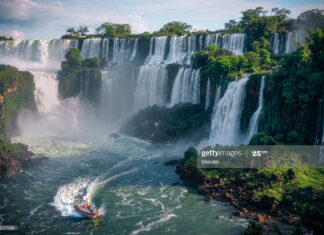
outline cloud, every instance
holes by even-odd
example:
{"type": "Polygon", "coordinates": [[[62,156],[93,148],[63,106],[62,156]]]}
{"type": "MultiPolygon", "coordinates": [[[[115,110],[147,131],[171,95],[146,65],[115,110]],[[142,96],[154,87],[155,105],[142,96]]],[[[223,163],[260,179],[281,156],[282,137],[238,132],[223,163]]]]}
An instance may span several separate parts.
{"type": "Polygon", "coordinates": [[[7,37],[11,37],[15,39],[23,39],[25,38],[25,34],[23,32],[15,30],[5,32],[0,30],[0,35],[3,35],[7,37]]]}
{"type": "MultiPolygon", "coordinates": [[[[101,24],[108,21],[115,23],[127,23],[131,25],[133,33],[140,33],[146,31],[153,31],[157,30],[167,22],[175,20],[179,21],[183,21],[195,26],[192,28],[216,30],[224,27],[224,22],[233,19],[239,19],[242,11],[259,6],[263,7],[268,11],[274,7],[287,7],[283,1],[275,0],[198,0],[124,0],[120,1],[110,0],[33,0],[0,0],[0,27],[5,31],[11,31],[15,30],[24,32],[27,38],[56,38],[65,33],[66,29],[72,26],[77,27],[81,25],[87,25],[92,33],[101,24]]],[[[309,3],[298,7],[292,8],[292,15],[296,16],[305,10],[316,8],[324,8],[323,4],[313,4],[309,3]]]]}
{"type": "Polygon", "coordinates": [[[115,3],[114,1],[107,1],[105,2],[97,0],[90,2],[85,0],[81,1],[67,0],[69,1],[48,1],[26,0],[0,0],[0,17],[1,27],[11,31],[10,26],[23,30],[29,38],[35,38],[37,34],[46,35],[49,37],[58,37],[63,34],[67,28],[73,26],[77,27],[81,25],[87,25],[92,31],[102,23],[109,21],[116,23],[127,23],[131,25],[133,33],[138,33],[148,31],[146,24],[142,18],[137,14],[130,14],[127,12],[122,12],[115,3]]]}

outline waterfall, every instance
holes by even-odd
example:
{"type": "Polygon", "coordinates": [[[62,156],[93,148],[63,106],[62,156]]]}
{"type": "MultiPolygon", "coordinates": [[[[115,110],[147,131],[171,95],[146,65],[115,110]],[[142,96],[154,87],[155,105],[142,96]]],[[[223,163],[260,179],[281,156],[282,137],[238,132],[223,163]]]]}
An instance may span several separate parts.
{"type": "Polygon", "coordinates": [[[145,65],[141,66],[136,86],[135,97],[135,110],[139,110],[155,104],[160,105],[166,105],[167,83],[167,71],[165,65],[145,65]]]}
{"type": "Polygon", "coordinates": [[[210,88],[211,90],[210,85],[210,80],[208,77],[206,92],[205,108],[206,111],[210,105],[210,88]]]}
{"type": "Polygon", "coordinates": [[[200,102],[200,69],[197,70],[189,68],[181,68],[178,73],[175,79],[172,91],[171,98],[170,106],[172,106],[178,103],[188,103],[199,104],[200,102]]]}
{"type": "Polygon", "coordinates": [[[34,77],[35,89],[35,100],[37,107],[38,112],[43,113],[48,113],[59,106],[60,103],[58,93],[58,82],[56,79],[56,73],[37,72],[33,72],[34,77]]]}
{"type": "Polygon", "coordinates": [[[253,136],[258,131],[258,127],[260,115],[263,107],[264,99],[263,95],[265,82],[265,75],[262,75],[261,78],[261,82],[259,90],[259,94],[258,105],[256,110],[251,117],[248,129],[245,143],[248,144],[250,140],[253,136]]]}
{"type": "Polygon", "coordinates": [[[289,53],[292,51],[292,47],[291,49],[293,43],[294,43],[292,39],[292,32],[288,32],[286,38],[285,53],[289,53]]]}
{"type": "Polygon", "coordinates": [[[190,65],[191,63],[192,58],[197,51],[196,42],[196,36],[194,35],[189,35],[184,36],[172,36],[170,40],[168,63],[174,63],[190,65]]]}
{"type": "Polygon", "coordinates": [[[164,60],[166,48],[167,37],[163,36],[164,37],[159,37],[151,38],[150,43],[150,49],[148,58],[146,59],[146,63],[149,64],[156,64],[164,62],[164,60]]]}
{"type": "Polygon", "coordinates": [[[71,40],[62,39],[58,40],[16,40],[0,41],[0,47],[1,63],[10,64],[24,69],[36,66],[31,64],[38,64],[38,66],[53,68],[53,67],[58,68],[65,55],[70,48],[77,48],[78,44],[78,40],[71,40]]]}
{"type": "Polygon", "coordinates": [[[133,52],[131,57],[131,61],[132,61],[136,58],[138,46],[138,38],[136,38],[135,41],[133,49],[133,52]]]}
{"type": "Polygon", "coordinates": [[[85,39],[83,42],[81,50],[81,55],[83,58],[100,57],[100,49],[101,49],[100,45],[101,39],[99,38],[94,38],[90,39],[85,39]]]}
{"type": "Polygon", "coordinates": [[[222,38],[220,33],[216,34],[208,34],[205,39],[204,49],[208,47],[208,45],[213,44],[215,44],[219,46],[221,45],[221,41],[220,43],[219,39],[223,39],[222,38]]]}
{"type": "Polygon", "coordinates": [[[211,145],[217,144],[226,145],[237,145],[242,143],[242,139],[240,135],[239,124],[241,115],[245,86],[248,80],[247,74],[243,78],[229,83],[229,84],[224,95],[214,107],[211,125],[211,131],[209,141],[211,145]]]}
{"type": "Polygon", "coordinates": [[[132,46],[132,43],[134,43],[134,40],[130,40],[122,38],[116,38],[115,40],[114,38],[113,51],[113,55],[112,62],[115,63],[120,63],[124,61],[129,61],[133,53],[134,46],[132,46]]]}
{"type": "Polygon", "coordinates": [[[227,34],[223,36],[223,42],[222,49],[225,49],[233,52],[234,54],[239,55],[243,55],[244,46],[245,40],[245,34],[237,33],[233,33],[235,34],[227,34]]]}
{"type": "MultiPolygon", "coordinates": [[[[243,54],[245,34],[233,34],[223,35],[218,34],[196,34],[180,36],[170,36],[154,37],[150,39],[149,51],[144,53],[140,51],[143,47],[142,42],[139,38],[132,39],[118,38],[114,39],[100,38],[88,38],[83,40],[80,52],[83,58],[99,57],[105,59],[110,70],[102,73],[102,82],[103,86],[101,102],[108,115],[112,115],[116,117],[126,117],[141,109],[155,104],[172,106],[178,103],[187,103],[200,104],[200,71],[190,67],[194,56],[199,50],[203,50],[209,45],[213,43],[236,54],[243,54]],[[179,69],[174,81],[170,81],[168,76],[173,66],[167,66],[174,63],[179,65],[179,69]],[[138,56],[147,53],[146,59],[138,56]],[[135,64],[131,62],[137,60],[135,64]]],[[[58,39],[60,40],[22,40],[0,41],[0,59],[5,63],[29,70],[41,71],[48,68],[52,71],[60,70],[60,65],[70,48],[79,48],[79,40],[58,39]],[[7,59],[14,59],[14,62],[7,59]]],[[[206,93],[206,109],[210,106],[211,83],[208,81],[206,93]]],[[[88,80],[81,79],[82,88],[86,87],[88,80]]],[[[86,88],[81,91],[87,92],[86,88]]]]}
{"type": "Polygon", "coordinates": [[[278,53],[279,55],[279,44],[280,46],[279,34],[277,33],[275,33],[273,41],[273,53],[277,55],[278,53]]]}
{"type": "Polygon", "coordinates": [[[35,99],[38,111],[37,113],[33,113],[26,111],[21,112],[18,119],[18,125],[22,135],[24,138],[49,136],[54,135],[56,136],[61,135],[72,134],[79,130],[79,122],[81,116],[79,102],[78,98],[72,98],[65,100],[60,100],[58,92],[58,82],[56,78],[56,73],[42,72],[32,72],[34,76],[35,88],[35,99]]]}

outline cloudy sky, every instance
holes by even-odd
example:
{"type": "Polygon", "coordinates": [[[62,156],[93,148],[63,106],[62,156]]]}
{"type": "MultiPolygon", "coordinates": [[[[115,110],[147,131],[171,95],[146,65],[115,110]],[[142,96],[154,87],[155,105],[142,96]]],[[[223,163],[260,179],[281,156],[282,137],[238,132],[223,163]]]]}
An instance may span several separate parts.
{"type": "Polygon", "coordinates": [[[164,23],[175,20],[179,21],[183,21],[192,25],[194,29],[208,29],[213,30],[223,28],[224,23],[230,19],[239,19],[241,11],[259,6],[263,6],[267,11],[274,7],[291,9],[292,13],[291,16],[295,17],[303,11],[316,8],[320,9],[324,9],[324,0],[286,0],[282,1],[276,0],[77,0],[0,0],[0,34],[11,35],[15,38],[30,38],[39,39],[58,38],[65,32],[68,27],[74,26],[87,25],[91,32],[103,22],[127,23],[131,24],[133,33],[138,33],[146,31],[155,31],[162,27],[164,23]]]}

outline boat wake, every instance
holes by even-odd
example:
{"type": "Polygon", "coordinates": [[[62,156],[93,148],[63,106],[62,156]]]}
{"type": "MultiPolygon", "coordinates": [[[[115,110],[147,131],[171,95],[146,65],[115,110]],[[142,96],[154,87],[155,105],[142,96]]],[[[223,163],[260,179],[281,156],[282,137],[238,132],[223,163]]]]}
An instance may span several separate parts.
{"type": "Polygon", "coordinates": [[[80,213],[75,210],[74,206],[85,194],[87,190],[87,189],[91,182],[90,179],[84,178],[79,178],[73,182],[59,187],[58,191],[55,197],[54,196],[54,201],[51,205],[55,206],[58,211],[60,211],[62,216],[66,216],[83,217],[80,213]]]}
{"type": "MultiPolygon", "coordinates": [[[[83,217],[83,215],[78,212],[74,207],[75,204],[85,196],[89,199],[90,203],[96,191],[102,187],[109,182],[115,179],[120,177],[137,171],[137,169],[135,168],[130,170],[119,173],[108,178],[104,179],[104,175],[99,176],[93,180],[86,178],[77,178],[74,182],[64,185],[60,186],[52,204],[57,210],[61,212],[61,216],[83,217]]],[[[105,215],[105,209],[102,204],[99,209],[101,215],[105,215]]]]}

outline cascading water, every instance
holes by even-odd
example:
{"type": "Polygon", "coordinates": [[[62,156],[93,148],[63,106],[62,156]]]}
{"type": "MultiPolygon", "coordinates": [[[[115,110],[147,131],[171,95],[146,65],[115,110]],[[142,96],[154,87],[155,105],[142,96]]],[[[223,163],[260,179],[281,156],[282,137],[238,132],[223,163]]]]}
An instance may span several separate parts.
{"type": "Polygon", "coordinates": [[[147,65],[141,66],[137,82],[135,94],[135,110],[137,111],[139,110],[155,104],[160,105],[166,105],[167,83],[167,74],[166,65],[161,65],[147,65]]]}
{"type": "Polygon", "coordinates": [[[81,55],[83,58],[100,57],[101,45],[100,46],[101,39],[99,38],[94,38],[92,39],[85,39],[83,42],[81,50],[81,55]]]}
{"type": "Polygon", "coordinates": [[[23,69],[37,68],[58,69],[62,60],[64,60],[64,57],[70,48],[78,48],[78,40],[65,40],[61,39],[59,40],[16,40],[0,41],[0,54],[1,56],[0,63],[3,63],[15,65],[23,69]]]}
{"type": "Polygon", "coordinates": [[[79,102],[78,98],[72,98],[62,101],[59,99],[58,90],[58,82],[56,78],[56,73],[40,72],[33,72],[35,85],[35,99],[38,113],[31,113],[27,111],[21,113],[18,119],[18,125],[22,135],[26,138],[40,137],[67,134],[67,133],[72,134],[79,130],[80,115],[81,117],[79,102]]]}
{"type": "MultiPolygon", "coordinates": [[[[190,68],[193,57],[195,53],[213,43],[217,44],[222,48],[233,51],[233,53],[242,54],[244,49],[245,34],[230,34],[222,36],[221,34],[202,35],[193,35],[162,37],[155,37],[150,39],[150,45],[148,55],[140,61],[136,63],[129,63],[138,58],[139,43],[139,39],[115,39],[89,38],[82,41],[81,55],[85,58],[96,57],[100,57],[105,59],[109,66],[109,80],[111,89],[109,97],[102,98],[102,102],[108,102],[105,106],[108,110],[106,114],[116,116],[125,117],[133,114],[133,112],[151,105],[173,105],[180,102],[186,102],[195,104],[200,103],[200,86],[199,71],[190,68]],[[180,68],[176,77],[173,87],[169,87],[168,72],[168,65],[174,63],[178,64],[180,68]],[[171,101],[167,100],[166,94],[171,92],[171,101]],[[120,91],[125,91],[122,95],[120,91]]],[[[36,67],[26,66],[28,69],[32,68],[37,71],[42,68],[38,64],[51,64],[50,69],[54,71],[58,69],[60,64],[69,48],[78,48],[79,40],[73,40],[61,39],[59,40],[24,40],[4,41],[0,42],[0,55],[4,58],[8,57],[34,63],[38,63],[36,67]],[[51,65],[55,62],[55,66],[51,65]]],[[[13,65],[21,65],[21,63],[9,63],[13,65]]],[[[207,99],[207,106],[211,102],[207,99]]],[[[82,84],[83,88],[87,84],[82,84]]]]}
{"type": "Polygon", "coordinates": [[[245,40],[245,34],[235,33],[233,34],[227,34],[223,36],[222,50],[223,49],[225,49],[233,52],[234,54],[239,55],[243,55],[243,52],[245,40]]]}
{"type": "Polygon", "coordinates": [[[279,44],[280,46],[279,34],[277,33],[275,33],[273,40],[273,53],[277,55],[278,53],[279,55],[279,44]]]}
{"type": "MultiPolygon", "coordinates": [[[[85,106],[82,99],[72,98],[61,100],[58,95],[56,73],[46,72],[34,72],[36,90],[35,94],[38,113],[22,113],[19,118],[19,125],[22,129],[22,136],[20,140],[29,145],[30,150],[49,159],[25,170],[14,179],[14,184],[4,182],[1,186],[0,197],[4,199],[4,205],[0,209],[0,213],[6,224],[16,224],[21,232],[46,234],[101,233],[111,234],[166,233],[170,232],[170,227],[181,227],[181,233],[212,233],[217,230],[221,234],[235,233],[240,234],[246,227],[246,222],[228,220],[235,209],[218,204],[208,207],[203,204],[201,196],[189,192],[183,185],[171,185],[178,180],[178,175],[171,170],[167,172],[165,165],[153,163],[169,160],[167,156],[177,156],[183,149],[168,147],[158,148],[144,141],[123,136],[115,139],[107,138],[110,132],[105,129],[103,124],[93,117],[93,105],[85,106]],[[72,226],[77,217],[81,216],[74,208],[74,204],[81,199],[85,194],[101,209],[100,230],[85,220],[78,218],[77,226],[72,226]],[[201,212],[202,217],[192,220],[192,210],[201,212]],[[215,216],[223,216],[225,220],[215,220],[215,223],[205,223],[201,221],[213,221],[215,216]],[[109,211],[109,216],[105,215],[104,210],[109,211]],[[60,218],[65,215],[69,218],[60,218]]],[[[151,89],[152,77],[156,76],[156,87],[166,87],[163,82],[166,77],[167,44],[160,55],[161,62],[143,64],[141,69],[129,62],[129,58],[136,57],[136,40],[113,42],[106,39],[99,40],[89,39],[94,41],[83,44],[82,53],[85,57],[99,55],[103,58],[109,58],[109,71],[102,71],[102,103],[97,106],[118,118],[123,114],[132,109],[135,95],[144,92],[140,87],[144,84],[151,89]]],[[[180,102],[199,102],[200,96],[199,70],[180,67],[177,78],[178,84],[174,94],[185,94],[176,99],[180,102]]],[[[57,49],[57,54],[45,53],[48,58],[58,58],[55,62],[63,60],[65,49],[57,49]]],[[[159,104],[163,95],[157,98],[151,95],[148,88],[145,95],[159,104]]],[[[35,49],[35,59],[40,60],[35,49]]],[[[28,55],[28,61],[34,60],[32,56],[28,55]]],[[[159,54],[156,49],[151,55],[159,54]]],[[[20,56],[16,53],[15,58],[20,56]]],[[[58,46],[58,42],[53,47],[58,46]]]]}
{"type": "Polygon", "coordinates": [[[170,106],[172,106],[178,103],[188,103],[199,104],[200,102],[200,69],[197,70],[189,68],[181,68],[178,73],[175,79],[172,91],[170,106]]]}
{"type": "Polygon", "coordinates": [[[265,75],[262,75],[261,78],[261,82],[259,90],[259,94],[258,105],[256,110],[253,114],[250,120],[250,121],[246,137],[245,144],[248,144],[250,140],[253,136],[258,131],[258,127],[260,115],[263,107],[264,99],[263,95],[265,83],[265,75]]]}
{"type": "Polygon", "coordinates": [[[209,108],[210,104],[210,88],[211,90],[210,84],[210,80],[208,77],[206,92],[206,97],[205,106],[205,110],[207,110],[209,108]]]}
{"type": "Polygon", "coordinates": [[[230,82],[224,95],[214,107],[211,125],[211,131],[209,141],[211,145],[219,144],[224,145],[236,145],[244,143],[240,134],[239,125],[240,119],[245,88],[245,86],[248,80],[248,76],[246,74],[243,78],[232,82],[230,82]]]}
{"type": "Polygon", "coordinates": [[[164,60],[166,48],[167,37],[157,37],[155,38],[151,38],[150,43],[150,48],[149,55],[147,58],[145,63],[148,64],[158,64],[164,62],[164,60]]]}

